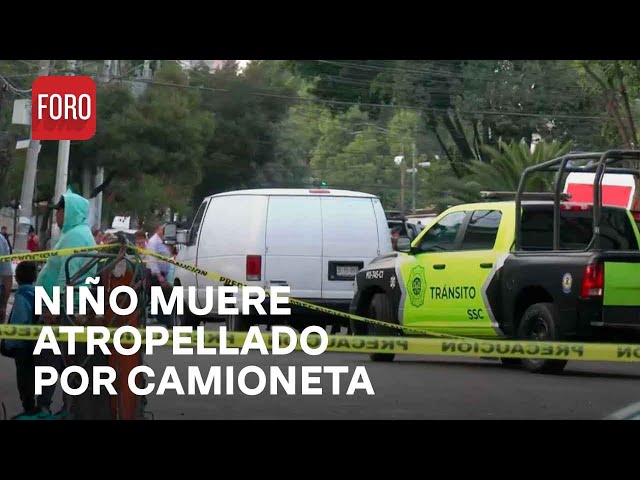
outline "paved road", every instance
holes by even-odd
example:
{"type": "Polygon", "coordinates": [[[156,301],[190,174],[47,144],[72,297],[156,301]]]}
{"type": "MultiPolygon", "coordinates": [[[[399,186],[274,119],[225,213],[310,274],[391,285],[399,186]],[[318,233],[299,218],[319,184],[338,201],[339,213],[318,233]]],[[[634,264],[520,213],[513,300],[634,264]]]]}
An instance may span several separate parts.
{"type": "MultiPolygon", "coordinates": [[[[163,395],[150,395],[148,408],[156,419],[600,419],[613,411],[640,400],[640,365],[603,363],[571,362],[561,376],[537,375],[502,367],[498,362],[486,360],[404,356],[392,363],[372,363],[366,355],[329,353],[314,358],[299,351],[285,357],[263,356],[255,352],[245,356],[174,356],[170,347],[162,347],[154,355],[146,357],[147,363],[160,377],[167,365],[174,365],[187,390],[187,365],[198,366],[205,376],[210,365],[234,366],[236,372],[246,365],[257,365],[268,372],[271,365],[287,366],[320,365],[348,366],[350,374],[342,376],[340,395],[331,395],[331,374],[320,374],[323,396],[301,396],[299,387],[295,396],[269,395],[269,383],[263,393],[257,396],[247,396],[239,393],[236,385],[233,395],[224,395],[224,375],[222,395],[194,396],[180,396],[171,391],[163,395]],[[361,390],[352,396],[343,395],[357,365],[365,366],[375,392],[371,397],[361,390]]],[[[14,367],[10,360],[0,357],[0,401],[4,401],[9,417],[20,409],[15,388],[14,367]]],[[[256,385],[255,377],[250,375],[247,383],[251,387],[256,385]]]]}

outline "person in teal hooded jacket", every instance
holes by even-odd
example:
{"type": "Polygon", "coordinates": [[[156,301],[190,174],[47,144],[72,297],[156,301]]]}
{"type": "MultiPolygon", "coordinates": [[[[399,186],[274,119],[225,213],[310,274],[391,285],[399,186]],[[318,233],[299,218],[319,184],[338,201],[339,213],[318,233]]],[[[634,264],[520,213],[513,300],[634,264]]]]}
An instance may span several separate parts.
{"type": "MultiPolygon", "coordinates": [[[[61,230],[61,235],[52,250],[92,246],[96,245],[89,223],[89,201],[83,197],[75,193],[69,188],[54,207],[56,211],[56,221],[61,230]]],[[[65,293],[66,285],[65,264],[69,256],[62,255],[49,258],[37,278],[36,285],[43,287],[49,297],[53,299],[53,286],[60,286],[61,292],[65,293]]],[[[44,387],[41,395],[37,398],[38,416],[42,418],[51,415],[50,405],[56,386],[44,387]]],[[[44,365],[53,366],[61,371],[63,366],[61,358],[48,350],[43,350],[37,361],[37,365],[44,365]]],[[[69,274],[71,279],[86,263],[87,259],[81,257],[69,260],[69,274]]],[[[76,285],[84,285],[84,280],[88,277],[95,276],[96,271],[95,266],[80,277],[76,285]]],[[[46,323],[54,323],[54,317],[49,313],[43,311],[41,318],[46,323]]],[[[75,305],[79,305],[76,286],[75,305]]],[[[62,301],[60,306],[64,306],[66,302],[62,301]]]]}
{"type": "MultiPolygon", "coordinates": [[[[52,250],[92,246],[96,245],[89,223],[89,201],[83,197],[75,193],[69,188],[62,196],[59,202],[54,207],[56,211],[56,221],[61,230],[61,235],[52,250]]],[[[60,286],[63,293],[66,285],[65,265],[68,255],[49,257],[38,278],[35,286],[42,286],[50,297],[53,298],[53,286],[60,286]]],[[[88,261],[82,258],[75,258],[69,262],[69,273],[71,277],[88,261]]],[[[79,280],[83,281],[88,277],[95,275],[95,268],[83,274],[79,280]]]]}

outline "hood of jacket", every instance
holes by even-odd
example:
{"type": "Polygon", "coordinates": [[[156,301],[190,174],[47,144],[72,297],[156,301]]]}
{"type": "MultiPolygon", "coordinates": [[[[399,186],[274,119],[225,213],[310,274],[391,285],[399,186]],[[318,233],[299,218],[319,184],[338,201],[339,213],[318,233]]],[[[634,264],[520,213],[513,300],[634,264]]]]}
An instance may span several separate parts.
{"type": "Polygon", "coordinates": [[[69,187],[63,195],[64,199],[64,221],[62,231],[64,233],[79,225],[89,225],[90,202],[85,198],[75,193],[69,187]]]}

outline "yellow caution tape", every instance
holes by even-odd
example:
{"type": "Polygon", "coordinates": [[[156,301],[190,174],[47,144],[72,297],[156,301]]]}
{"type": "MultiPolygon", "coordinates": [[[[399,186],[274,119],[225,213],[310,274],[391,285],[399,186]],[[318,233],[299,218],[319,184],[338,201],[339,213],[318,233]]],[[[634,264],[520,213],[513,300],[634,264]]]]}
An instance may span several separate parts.
{"type": "Polygon", "coordinates": [[[111,249],[121,246],[118,244],[107,244],[105,245],[100,245],[53,250],[16,254],[6,255],[0,256],[0,262],[13,261],[13,260],[32,261],[36,262],[45,261],[52,257],[71,255],[84,252],[98,250],[111,249]]]}
{"type": "MultiPolygon", "coordinates": [[[[300,306],[307,309],[356,321],[364,322],[389,328],[417,334],[427,336],[446,338],[465,338],[458,336],[433,332],[423,329],[414,328],[369,318],[354,314],[317,305],[301,300],[289,297],[288,304],[300,306]]],[[[215,273],[207,271],[197,267],[183,263],[173,259],[156,253],[152,251],[135,247],[136,250],[143,255],[156,258],[184,269],[195,274],[204,276],[228,286],[246,287],[246,284],[215,273]]],[[[265,288],[265,293],[269,296],[269,290],[265,288]]]]}
{"type": "MultiPolygon", "coordinates": [[[[381,337],[338,335],[328,335],[328,343],[326,351],[348,353],[375,353],[467,357],[508,358],[527,358],[590,361],[640,362],[640,344],[610,344],[567,342],[460,339],[447,339],[404,337],[381,337]]],[[[221,344],[221,336],[219,332],[202,330],[200,334],[195,328],[189,338],[182,334],[181,347],[199,346],[209,348],[218,348],[221,344]]],[[[25,326],[0,325],[0,338],[20,340],[37,340],[44,325],[25,326]]],[[[243,332],[227,332],[224,344],[227,348],[242,348],[249,333],[243,332]]],[[[319,347],[321,339],[320,335],[312,334],[306,338],[306,344],[311,348],[315,349],[319,347]]],[[[134,335],[125,331],[118,342],[124,346],[134,344],[134,335]]],[[[147,335],[160,340],[160,334],[148,333],[143,329],[135,329],[140,332],[142,346],[146,344],[147,335]]],[[[52,330],[57,341],[63,343],[68,340],[68,334],[59,332],[57,325],[52,330]]],[[[272,347],[273,334],[260,332],[267,347],[272,347]]],[[[83,332],[74,334],[77,342],[87,342],[86,328],[83,332]]],[[[288,346],[288,335],[280,336],[280,347],[288,346]]],[[[173,332],[169,329],[169,338],[165,345],[174,345],[173,332]]],[[[117,328],[108,328],[111,333],[108,343],[113,343],[113,335],[117,328]]],[[[296,351],[301,349],[300,342],[296,342],[296,351]]]]}
{"type": "MultiPolygon", "coordinates": [[[[432,332],[422,329],[408,327],[375,319],[368,318],[350,313],[321,306],[293,298],[289,298],[289,303],[303,307],[307,309],[352,320],[364,322],[410,333],[428,336],[447,338],[464,338],[459,336],[432,332]]],[[[0,262],[16,260],[45,261],[52,257],[77,254],[83,252],[108,249],[122,248],[123,244],[117,243],[110,244],[72,248],[0,256],[0,262]]],[[[178,261],[173,259],[133,245],[126,245],[128,250],[135,251],[148,257],[154,257],[160,260],[177,266],[193,273],[204,276],[228,286],[246,287],[244,283],[178,261]]],[[[269,296],[269,290],[265,288],[265,293],[269,296]]]]}
{"type": "MultiPolygon", "coordinates": [[[[290,297],[289,303],[312,310],[349,319],[439,338],[392,336],[387,337],[330,335],[327,351],[359,353],[378,353],[503,358],[530,358],[599,361],[640,362],[640,344],[614,344],[567,342],[551,342],[481,339],[477,339],[431,332],[390,323],[320,306],[290,297]]],[[[198,275],[202,275],[228,286],[246,287],[244,283],[201,269],[135,246],[127,245],[128,249],[172,264],[198,275]]],[[[0,261],[15,259],[42,261],[54,256],[67,255],[88,251],[122,247],[122,244],[114,244],[0,256],[0,261]]],[[[43,325],[13,326],[15,325],[0,325],[0,339],[37,340],[43,325]]],[[[247,334],[242,332],[228,332],[225,346],[230,347],[242,347],[247,334]]],[[[220,333],[205,331],[201,344],[207,347],[218,347],[220,343],[220,333]]],[[[120,338],[123,344],[133,342],[133,335],[126,333],[120,338]]],[[[61,334],[54,325],[55,336],[62,342],[67,340],[66,334],[61,334]]],[[[195,345],[197,341],[197,331],[193,331],[190,342],[182,345],[195,345]]],[[[76,334],[77,341],[86,342],[86,333],[76,334]]],[[[263,334],[266,344],[271,345],[271,334],[263,334]]],[[[319,342],[319,337],[308,336],[311,347],[314,337],[319,342]]],[[[143,343],[145,337],[145,328],[137,329],[142,333],[143,343]]],[[[172,345],[174,340],[170,337],[167,345],[172,345]]],[[[115,332],[117,328],[109,328],[110,332],[115,332]]]]}

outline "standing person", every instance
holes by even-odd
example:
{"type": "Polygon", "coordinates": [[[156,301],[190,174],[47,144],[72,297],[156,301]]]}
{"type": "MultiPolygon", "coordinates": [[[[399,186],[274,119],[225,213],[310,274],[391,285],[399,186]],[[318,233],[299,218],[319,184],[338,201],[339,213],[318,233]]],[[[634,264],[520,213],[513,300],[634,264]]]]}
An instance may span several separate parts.
{"type": "MultiPolygon", "coordinates": [[[[16,366],[16,377],[18,390],[23,409],[21,413],[13,417],[13,419],[26,418],[36,413],[35,390],[35,366],[33,352],[35,344],[33,340],[5,340],[3,342],[3,355],[13,358],[16,366]]],[[[8,320],[8,324],[17,325],[31,325],[37,323],[38,317],[35,313],[35,288],[33,284],[37,277],[37,266],[35,262],[23,261],[16,266],[15,278],[18,285],[12,310],[8,320]]]]}
{"type": "Polygon", "coordinates": [[[30,252],[34,252],[39,251],[39,240],[37,235],[33,226],[30,226],[28,231],[27,250],[30,252]]]}
{"type": "MultiPolygon", "coordinates": [[[[149,259],[145,254],[139,253],[143,261],[145,262],[143,272],[143,285],[145,296],[145,309],[149,308],[150,302],[150,297],[151,277],[152,279],[151,271],[149,268],[149,259]]],[[[137,248],[143,249],[147,249],[147,240],[145,232],[142,230],[137,230],[135,233],[135,244],[137,248]]],[[[149,316],[144,317],[148,320],[149,316]]]]}
{"type": "Polygon", "coordinates": [[[139,230],[135,232],[135,242],[136,246],[140,248],[145,249],[147,248],[147,241],[145,232],[143,230],[139,230]]]}
{"type": "Polygon", "coordinates": [[[6,240],[9,247],[10,253],[13,253],[12,248],[13,250],[13,248],[10,241],[6,226],[2,226],[0,229],[0,233],[6,240]]]}
{"type": "MultiPolygon", "coordinates": [[[[54,247],[55,250],[71,248],[94,246],[95,242],[88,222],[89,214],[89,201],[83,197],[75,193],[69,188],[62,196],[57,204],[52,208],[56,210],[56,221],[61,230],[60,236],[54,247]]],[[[48,258],[37,279],[36,285],[43,287],[49,298],[53,298],[53,286],[59,286],[62,292],[66,292],[65,264],[69,256],[65,254],[48,258]]],[[[41,395],[37,399],[37,416],[41,419],[51,415],[51,404],[56,385],[44,387],[41,395]]],[[[36,360],[36,365],[51,366],[56,368],[61,372],[63,365],[62,358],[49,350],[43,350],[36,360]]],[[[69,274],[72,278],[85,264],[86,260],[80,257],[69,260],[69,274]]],[[[45,310],[40,317],[41,323],[50,324],[60,324],[61,320],[45,310]]],[[[95,276],[95,266],[78,278],[78,285],[83,285],[86,278],[95,276]]],[[[63,394],[64,402],[63,413],[68,413],[69,405],[67,395],[63,394]]],[[[82,354],[86,344],[76,345],[76,357],[82,354]]],[[[74,295],[76,310],[79,303],[78,295],[76,286],[74,295]]],[[[61,348],[64,354],[65,347],[62,343],[61,348]]]]}
{"type": "MultiPolygon", "coordinates": [[[[6,260],[4,261],[0,261],[0,323],[4,323],[6,315],[6,308],[10,296],[13,283],[13,270],[11,260],[6,260]]],[[[9,245],[4,236],[0,235],[0,256],[11,255],[9,245]]]]}
{"type": "MultiPolygon", "coordinates": [[[[147,264],[151,274],[151,286],[161,286],[166,300],[168,292],[170,295],[170,285],[167,279],[170,269],[170,264],[154,257],[150,257],[147,264]]],[[[172,253],[168,246],[164,243],[163,237],[164,223],[160,223],[156,226],[154,235],[148,240],[147,249],[157,254],[168,257],[172,257],[172,253]]],[[[159,311],[157,317],[157,321],[169,328],[172,326],[172,317],[159,311]]]]}
{"type": "Polygon", "coordinates": [[[100,228],[96,227],[95,227],[92,232],[96,245],[100,245],[103,244],[103,234],[100,228]]]}

